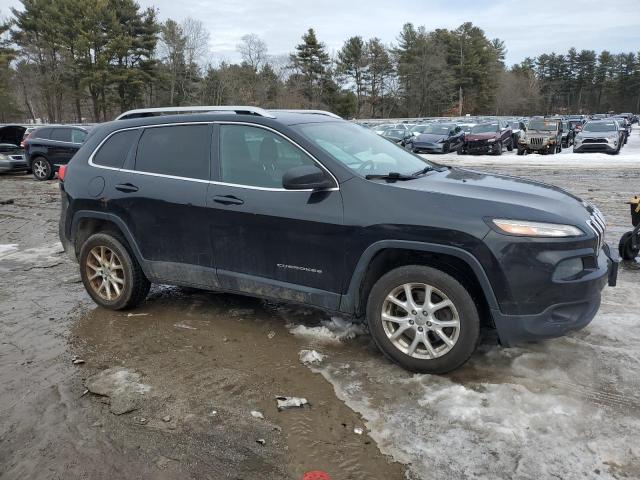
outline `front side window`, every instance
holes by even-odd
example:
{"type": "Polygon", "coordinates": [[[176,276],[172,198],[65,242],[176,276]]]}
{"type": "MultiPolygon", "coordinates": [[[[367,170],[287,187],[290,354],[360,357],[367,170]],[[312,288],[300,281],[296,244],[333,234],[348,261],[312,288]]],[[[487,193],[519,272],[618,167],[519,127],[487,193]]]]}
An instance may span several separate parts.
{"type": "MultiPolygon", "coordinates": [[[[283,188],[282,179],[285,172],[294,167],[316,165],[315,161],[300,149],[279,135],[262,128],[243,125],[224,124],[220,126],[220,154],[221,182],[266,188],[283,188]]],[[[355,127],[359,130],[366,132],[363,128],[355,127]]]]}
{"type": "Polygon", "coordinates": [[[50,140],[58,141],[71,142],[71,129],[67,128],[56,128],[58,129],[53,129],[50,135],[50,140]]]}
{"type": "Polygon", "coordinates": [[[395,172],[406,175],[412,174],[432,165],[425,160],[408,152],[371,131],[367,131],[347,122],[323,122],[302,124],[293,127],[302,135],[325,152],[336,161],[340,162],[361,176],[384,174],[395,172]]]}
{"type": "Polygon", "coordinates": [[[136,130],[128,130],[117,132],[108,138],[95,154],[92,160],[94,164],[114,168],[122,168],[127,157],[134,146],[140,131],[136,130]]]}
{"type": "Polygon", "coordinates": [[[210,173],[210,144],[209,125],[194,124],[145,128],[138,145],[135,164],[135,170],[145,172],[197,179],[208,180],[210,173]]]}

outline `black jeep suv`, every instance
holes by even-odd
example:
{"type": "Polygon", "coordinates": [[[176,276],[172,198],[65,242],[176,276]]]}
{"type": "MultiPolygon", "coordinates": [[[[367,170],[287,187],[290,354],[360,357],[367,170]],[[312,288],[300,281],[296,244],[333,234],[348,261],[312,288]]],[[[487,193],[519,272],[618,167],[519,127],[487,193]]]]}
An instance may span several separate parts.
{"type": "Polygon", "coordinates": [[[477,346],[481,324],[495,327],[502,344],[555,336],[586,326],[598,311],[603,285],[616,283],[617,265],[603,239],[606,224],[597,209],[558,188],[526,180],[442,166],[422,159],[363,128],[322,112],[268,111],[252,107],[207,108],[208,113],[158,116],[119,120],[96,127],[61,175],[62,205],[60,235],[66,250],[79,260],[83,283],[96,304],[113,309],[131,308],[144,300],[152,282],[196,287],[306,304],[367,321],[373,340],[387,356],[411,371],[441,373],[462,366],[477,346]]]}
{"type": "Polygon", "coordinates": [[[43,181],[52,179],[61,165],[66,165],[78,150],[88,134],[89,127],[83,126],[47,126],[36,129],[24,140],[25,155],[28,166],[37,180],[43,181]]]}

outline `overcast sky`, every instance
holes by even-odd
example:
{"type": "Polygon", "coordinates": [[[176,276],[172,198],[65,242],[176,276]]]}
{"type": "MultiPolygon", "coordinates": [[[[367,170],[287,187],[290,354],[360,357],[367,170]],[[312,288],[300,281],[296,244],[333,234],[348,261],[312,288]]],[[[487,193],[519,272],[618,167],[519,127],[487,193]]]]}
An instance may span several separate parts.
{"type": "MultiPolygon", "coordinates": [[[[308,27],[314,27],[319,38],[332,51],[338,50],[346,38],[353,35],[362,35],[365,39],[376,36],[386,43],[394,43],[401,26],[407,22],[425,26],[429,30],[437,28],[455,28],[467,20],[484,29],[489,38],[499,38],[505,41],[508,50],[507,64],[519,63],[524,57],[552,51],[564,52],[572,46],[599,51],[605,49],[615,52],[639,51],[640,47],[640,0],[583,0],[569,1],[547,0],[395,0],[313,0],[137,0],[141,5],[156,7],[162,20],[172,18],[179,21],[189,16],[203,21],[210,32],[210,46],[215,60],[238,60],[236,46],[242,36],[253,32],[267,42],[270,55],[290,53],[308,27]]],[[[9,15],[9,7],[22,5],[18,0],[0,0],[0,16],[9,15]]]]}

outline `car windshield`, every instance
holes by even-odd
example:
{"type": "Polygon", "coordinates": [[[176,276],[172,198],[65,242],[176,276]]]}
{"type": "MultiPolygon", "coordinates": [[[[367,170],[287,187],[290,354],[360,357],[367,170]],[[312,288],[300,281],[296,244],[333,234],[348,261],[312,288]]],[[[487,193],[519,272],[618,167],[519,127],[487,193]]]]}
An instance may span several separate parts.
{"type": "Polygon", "coordinates": [[[470,133],[475,134],[479,133],[483,133],[496,132],[498,129],[498,124],[479,124],[481,125],[476,125],[472,127],[470,133]]]}
{"type": "Polygon", "coordinates": [[[445,124],[432,124],[426,125],[422,133],[427,134],[448,135],[449,131],[453,130],[454,126],[445,124]]]}
{"type": "Polygon", "coordinates": [[[402,148],[377,135],[373,132],[360,129],[354,125],[343,122],[325,122],[321,123],[314,123],[300,124],[293,127],[298,132],[337,161],[343,164],[361,176],[372,175],[383,175],[394,172],[404,175],[410,175],[433,165],[425,160],[408,152],[402,148]]]}
{"type": "Polygon", "coordinates": [[[412,133],[419,133],[417,134],[424,133],[424,132],[428,126],[429,125],[417,125],[411,128],[411,130],[412,133]]]}
{"type": "Polygon", "coordinates": [[[387,129],[383,134],[384,136],[401,137],[399,138],[404,137],[405,133],[405,130],[397,129],[387,129]]]}
{"type": "Polygon", "coordinates": [[[557,129],[558,122],[556,121],[534,120],[529,121],[529,130],[546,131],[556,131],[557,129]]]}
{"type": "Polygon", "coordinates": [[[516,129],[520,129],[520,123],[517,121],[511,121],[507,123],[509,124],[509,126],[516,129]]]}
{"type": "Polygon", "coordinates": [[[612,122],[589,122],[583,127],[583,131],[588,132],[601,132],[616,131],[617,129],[616,124],[612,122]]]}

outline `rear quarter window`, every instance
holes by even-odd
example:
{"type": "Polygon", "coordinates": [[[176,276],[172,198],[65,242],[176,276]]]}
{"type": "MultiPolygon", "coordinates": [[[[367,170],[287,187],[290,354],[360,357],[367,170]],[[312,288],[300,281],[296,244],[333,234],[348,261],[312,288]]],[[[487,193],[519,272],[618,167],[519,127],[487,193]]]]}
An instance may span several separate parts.
{"type": "Polygon", "coordinates": [[[137,171],[197,179],[208,180],[210,175],[210,148],[211,138],[209,125],[183,125],[147,128],[143,133],[139,142],[136,156],[135,169],[137,171]]]}
{"type": "Polygon", "coordinates": [[[41,139],[48,139],[51,131],[53,129],[49,128],[40,128],[42,129],[37,129],[33,134],[32,138],[41,139]]]}
{"type": "Polygon", "coordinates": [[[122,168],[126,159],[135,145],[139,133],[139,129],[117,132],[109,137],[96,153],[93,158],[93,163],[97,165],[105,166],[113,168],[122,168]]]}

